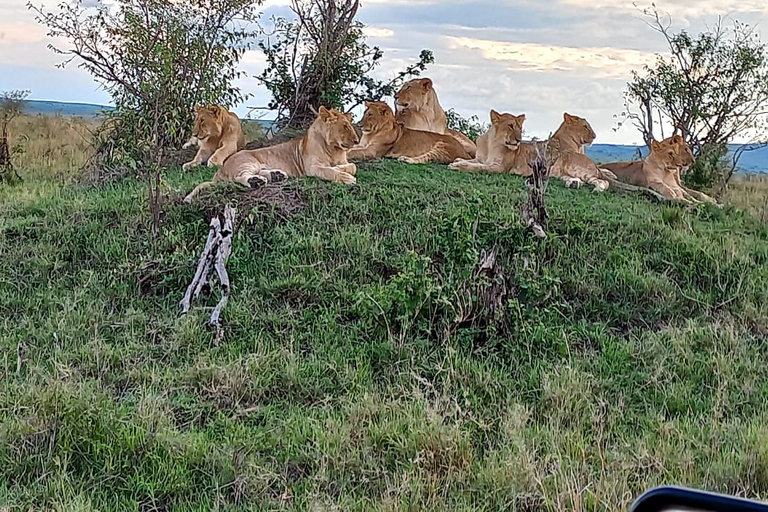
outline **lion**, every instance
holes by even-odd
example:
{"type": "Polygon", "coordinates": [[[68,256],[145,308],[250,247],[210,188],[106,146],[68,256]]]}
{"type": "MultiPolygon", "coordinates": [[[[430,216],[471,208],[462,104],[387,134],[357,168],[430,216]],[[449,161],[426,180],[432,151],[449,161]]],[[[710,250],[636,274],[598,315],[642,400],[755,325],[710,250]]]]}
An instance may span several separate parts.
{"type": "Polygon", "coordinates": [[[221,165],[230,157],[245,146],[244,134],[239,119],[236,114],[219,105],[214,104],[205,106],[195,106],[196,114],[192,137],[182,148],[186,149],[195,145],[199,146],[198,152],[192,161],[185,163],[182,167],[184,171],[206,162],[209,167],[221,165]]]}
{"type": "Polygon", "coordinates": [[[641,161],[615,162],[600,165],[600,169],[609,171],[622,180],[637,186],[648,187],[660,193],[665,199],[690,204],[702,202],[717,203],[713,198],[704,193],[689,189],[682,185],[680,173],[691,166],[695,160],[692,152],[681,135],[675,135],[659,142],[655,140],[651,141],[650,153],[641,161]]]}
{"type": "Polygon", "coordinates": [[[529,176],[533,173],[530,164],[537,154],[546,150],[548,168],[551,176],[561,178],[568,187],[577,188],[584,182],[594,185],[594,191],[605,191],[611,185],[621,189],[644,192],[659,198],[658,194],[647,188],[620,183],[612,173],[599,169],[592,160],[584,154],[584,147],[591,144],[596,137],[593,129],[585,119],[565,113],[563,121],[558,129],[548,141],[540,142],[521,142],[522,131],[525,115],[500,114],[491,109],[491,126],[487,132],[478,138],[477,157],[472,160],[459,160],[449,165],[449,168],[473,172],[513,173],[523,176],[529,176]]]}
{"type": "Polygon", "coordinates": [[[448,166],[448,168],[473,172],[510,173],[525,175],[531,174],[528,165],[530,151],[523,147],[522,138],[522,132],[523,124],[526,118],[525,113],[517,116],[509,113],[499,113],[492,109],[490,113],[491,126],[487,132],[478,137],[476,156],[472,159],[466,159],[458,160],[448,166]]]}
{"type": "Polygon", "coordinates": [[[312,176],[337,183],[356,184],[356,165],[347,161],[347,151],[358,143],[359,139],[351,123],[353,116],[321,106],[314,121],[304,136],[278,145],[252,150],[240,151],[228,159],[216,173],[211,181],[198,185],[183,199],[188,204],[201,190],[221,181],[232,181],[249,188],[258,188],[268,183],[283,181],[288,177],[312,176]]]}
{"type": "Polygon", "coordinates": [[[578,185],[582,180],[594,185],[597,191],[608,189],[608,182],[602,179],[601,173],[594,163],[583,153],[583,147],[592,143],[596,136],[590,125],[585,119],[565,113],[563,123],[547,142],[522,142],[522,127],[525,120],[525,115],[500,114],[491,109],[491,126],[487,132],[478,138],[478,149],[476,159],[468,161],[457,161],[449,166],[454,169],[481,172],[502,172],[528,176],[532,174],[530,162],[539,150],[547,149],[547,158],[550,175],[564,179],[570,186],[578,185]]]}
{"type": "Polygon", "coordinates": [[[394,158],[406,163],[417,164],[432,162],[448,164],[459,158],[466,159],[470,157],[461,144],[451,136],[425,131],[408,129],[396,121],[395,114],[386,102],[365,102],[366,109],[359,125],[363,134],[360,144],[348,152],[348,158],[363,160],[387,157],[394,158]]]}
{"type": "Polygon", "coordinates": [[[399,122],[403,123],[406,128],[443,134],[447,134],[457,139],[471,158],[475,158],[476,148],[475,143],[465,135],[458,131],[447,128],[447,117],[439,102],[432,80],[428,78],[423,78],[407,81],[394,96],[396,117],[399,122]]]}

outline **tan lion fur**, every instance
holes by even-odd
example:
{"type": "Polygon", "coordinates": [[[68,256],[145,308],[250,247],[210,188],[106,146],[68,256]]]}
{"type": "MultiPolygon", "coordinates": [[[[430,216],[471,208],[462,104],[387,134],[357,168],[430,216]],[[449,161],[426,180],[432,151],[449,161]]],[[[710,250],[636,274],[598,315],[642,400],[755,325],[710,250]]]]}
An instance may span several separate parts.
{"type": "Polygon", "coordinates": [[[605,190],[611,185],[622,189],[646,192],[658,198],[657,194],[648,189],[624,184],[616,180],[612,173],[602,171],[584,153],[584,146],[592,143],[596,136],[592,128],[585,119],[565,113],[563,121],[558,129],[547,142],[521,142],[523,125],[526,115],[515,116],[507,113],[501,114],[491,109],[491,126],[487,132],[478,138],[478,149],[476,158],[471,160],[459,160],[448,166],[453,169],[474,172],[514,173],[523,176],[529,176],[532,172],[530,164],[536,153],[537,144],[541,149],[547,145],[547,158],[550,175],[561,178],[570,187],[578,187],[584,182],[592,184],[598,192],[605,190]]]}
{"type": "Polygon", "coordinates": [[[211,181],[199,185],[184,199],[188,204],[201,190],[220,181],[232,181],[251,188],[257,188],[269,182],[281,181],[288,177],[314,176],[322,179],[339,183],[352,184],[356,182],[356,165],[347,161],[347,151],[360,141],[351,124],[351,114],[346,114],[320,106],[318,115],[304,136],[278,145],[252,150],[241,151],[232,156],[216,173],[211,181]]]}
{"type": "Polygon", "coordinates": [[[363,134],[359,145],[348,152],[348,158],[362,160],[382,158],[396,158],[404,162],[412,164],[434,162],[448,164],[459,158],[465,159],[470,157],[460,143],[453,137],[428,131],[414,130],[406,128],[396,121],[395,114],[386,102],[365,102],[366,109],[359,125],[363,134]]]}
{"type": "Polygon", "coordinates": [[[600,165],[600,168],[611,172],[621,180],[636,186],[647,187],[660,193],[666,199],[690,204],[701,202],[709,202],[717,205],[716,200],[705,194],[682,186],[680,172],[694,164],[694,156],[684,139],[680,135],[676,135],[659,142],[654,140],[651,144],[650,152],[643,160],[626,162],[614,162],[600,165]]]}
{"type": "Polygon", "coordinates": [[[186,170],[204,163],[211,167],[221,165],[232,155],[244,147],[245,143],[243,130],[238,117],[235,113],[230,112],[222,106],[213,104],[205,106],[195,106],[196,114],[192,137],[182,148],[186,149],[195,145],[199,146],[198,152],[192,161],[186,163],[181,167],[186,170]]]}
{"type": "Polygon", "coordinates": [[[522,137],[522,129],[526,116],[522,114],[518,116],[508,113],[501,113],[491,110],[490,115],[491,125],[488,131],[479,137],[477,141],[477,150],[475,158],[466,160],[458,160],[448,166],[453,169],[473,172],[512,173],[524,175],[530,174],[529,161],[532,147],[523,148],[522,137]]]}
{"type": "MultiPolygon", "coordinates": [[[[528,177],[532,172],[529,164],[536,152],[535,145],[543,143],[521,142],[523,125],[526,115],[516,116],[507,113],[501,114],[491,109],[491,127],[485,134],[478,138],[478,150],[476,159],[467,161],[457,161],[449,166],[454,169],[476,172],[491,172],[512,173],[528,177]]],[[[583,146],[592,142],[595,137],[594,131],[584,119],[565,113],[563,122],[547,144],[548,165],[551,176],[559,177],[571,185],[578,185],[582,181],[592,184],[599,190],[608,189],[608,182],[602,179],[600,171],[590,159],[583,154],[583,146]]]]}
{"type": "Polygon", "coordinates": [[[395,103],[396,119],[406,127],[412,130],[428,131],[440,134],[447,134],[458,140],[464,148],[470,158],[474,158],[476,153],[476,144],[465,135],[455,130],[447,128],[447,117],[440,103],[431,79],[427,78],[412,79],[405,83],[395,95],[395,103]]]}

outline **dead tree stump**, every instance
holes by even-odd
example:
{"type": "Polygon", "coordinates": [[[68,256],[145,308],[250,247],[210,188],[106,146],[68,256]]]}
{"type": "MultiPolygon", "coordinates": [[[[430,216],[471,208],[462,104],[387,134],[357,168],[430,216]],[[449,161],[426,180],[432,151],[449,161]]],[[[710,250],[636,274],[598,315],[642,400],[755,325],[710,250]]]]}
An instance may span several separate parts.
{"type": "Polygon", "coordinates": [[[221,291],[221,298],[213,310],[208,323],[216,329],[216,339],[220,340],[223,336],[223,329],[220,322],[221,312],[228,302],[230,291],[230,281],[225,265],[231,253],[236,210],[227,204],[224,211],[223,223],[218,216],[211,219],[208,237],[202,253],[200,257],[194,277],[180,303],[182,314],[186,314],[190,309],[192,300],[198,297],[206,285],[210,286],[211,279],[214,274],[218,277],[221,291]]]}
{"type": "Polygon", "coordinates": [[[547,158],[548,142],[541,143],[534,141],[535,155],[529,163],[533,173],[526,179],[526,187],[528,198],[523,210],[523,218],[526,222],[526,226],[531,229],[538,238],[546,238],[546,227],[548,216],[544,199],[549,177],[549,169],[547,158]]]}

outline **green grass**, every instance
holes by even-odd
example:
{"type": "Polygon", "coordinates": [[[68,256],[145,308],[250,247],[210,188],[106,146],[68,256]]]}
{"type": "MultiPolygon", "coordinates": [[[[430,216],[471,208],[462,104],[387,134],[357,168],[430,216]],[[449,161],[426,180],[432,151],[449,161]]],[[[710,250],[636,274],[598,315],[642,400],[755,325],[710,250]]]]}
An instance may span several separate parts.
{"type": "MultiPolygon", "coordinates": [[[[288,182],[286,189],[299,191],[306,207],[294,215],[260,202],[233,186],[218,186],[192,206],[170,201],[165,208],[165,232],[150,243],[143,185],[131,180],[90,189],[33,179],[0,190],[0,345],[4,356],[0,392],[0,506],[58,510],[301,510],[314,511],[425,510],[621,510],[648,487],[678,484],[764,499],[768,494],[768,228],[736,209],[664,207],[639,197],[568,189],[553,180],[547,194],[550,238],[538,242],[521,225],[519,207],[525,196],[522,179],[510,176],[467,175],[439,167],[372,164],[360,168],[357,186],[347,187],[309,179],[288,182]],[[182,317],[178,303],[193,274],[207,231],[207,216],[227,201],[238,202],[240,223],[228,267],[234,290],[224,313],[226,338],[217,344],[205,324],[215,293],[182,317]],[[501,276],[495,284],[472,273],[480,251],[497,247],[501,276]],[[479,307],[477,298],[502,281],[508,293],[494,313],[479,307]],[[16,373],[17,344],[27,351],[20,373],[16,373]]],[[[167,184],[179,197],[210,173],[205,169],[188,176],[175,169],[167,173],[167,184]]]]}

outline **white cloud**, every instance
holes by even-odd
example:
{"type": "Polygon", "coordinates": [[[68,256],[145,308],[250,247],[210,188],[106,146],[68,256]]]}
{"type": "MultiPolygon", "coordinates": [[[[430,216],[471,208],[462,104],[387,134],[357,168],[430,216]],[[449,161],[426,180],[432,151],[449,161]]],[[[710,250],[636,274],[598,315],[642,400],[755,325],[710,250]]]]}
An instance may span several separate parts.
{"type": "Polygon", "coordinates": [[[364,34],[369,37],[374,38],[389,38],[394,37],[395,33],[392,29],[369,26],[366,26],[363,30],[364,34]]]}
{"type": "MultiPolygon", "coordinates": [[[[660,13],[668,13],[674,17],[696,17],[716,15],[724,15],[730,13],[768,13],[768,3],[764,0],[655,0],[655,4],[660,13]]],[[[642,9],[651,7],[651,1],[621,0],[558,0],[557,4],[588,10],[605,10],[638,12],[638,8],[642,9]]]]}
{"type": "Polygon", "coordinates": [[[37,24],[31,23],[9,22],[0,22],[0,45],[9,45],[30,43],[34,43],[44,41],[47,33],[46,29],[37,24]]]}
{"type": "Polygon", "coordinates": [[[655,59],[653,54],[639,51],[605,47],[599,48],[582,47],[578,48],[526,43],[504,42],[461,37],[447,37],[451,49],[465,48],[480,51],[485,59],[512,63],[511,68],[523,71],[574,71],[602,78],[625,78],[631,76],[631,70],[641,68],[645,64],[652,63],[655,59]]]}

